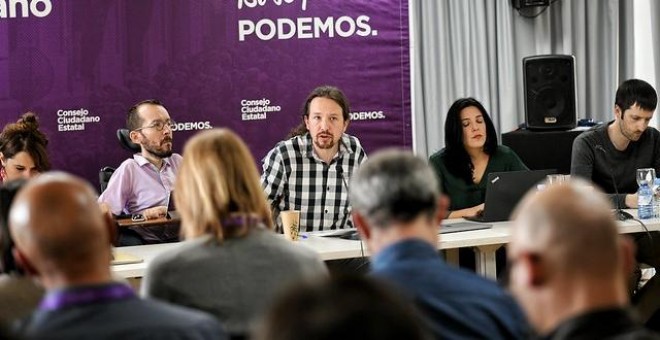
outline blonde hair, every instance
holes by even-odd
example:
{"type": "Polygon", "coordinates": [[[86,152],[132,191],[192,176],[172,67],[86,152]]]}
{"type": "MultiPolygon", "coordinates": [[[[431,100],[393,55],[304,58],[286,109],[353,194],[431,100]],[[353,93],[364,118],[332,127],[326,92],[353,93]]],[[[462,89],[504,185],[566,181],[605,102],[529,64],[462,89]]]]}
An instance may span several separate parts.
{"type": "Polygon", "coordinates": [[[178,173],[174,192],[175,202],[182,219],[182,233],[185,238],[193,238],[210,233],[218,241],[247,233],[256,219],[272,230],[273,226],[269,206],[259,180],[259,174],[253,157],[242,139],[229,129],[212,129],[198,134],[189,140],[184,148],[183,161],[178,173]],[[227,222],[238,217],[239,223],[227,222]]]}

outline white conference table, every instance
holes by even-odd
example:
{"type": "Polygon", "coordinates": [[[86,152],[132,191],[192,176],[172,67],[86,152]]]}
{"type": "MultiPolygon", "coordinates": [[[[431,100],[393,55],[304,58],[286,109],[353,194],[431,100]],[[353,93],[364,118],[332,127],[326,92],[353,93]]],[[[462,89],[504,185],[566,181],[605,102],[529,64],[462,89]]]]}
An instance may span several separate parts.
{"type": "MultiPolygon", "coordinates": [[[[488,229],[441,234],[438,249],[447,250],[447,261],[451,263],[458,263],[457,250],[461,248],[470,247],[475,250],[476,262],[477,266],[476,271],[483,276],[491,278],[496,278],[496,267],[495,254],[496,250],[509,241],[511,221],[491,223],[492,228],[488,229]]],[[[317,252],[323,260],[331,260],[364,257],[369,255],[366,245],[359,241],[317,236],[312,233],[306,233],[307,237],[295,243],[296,245],[309,248],[317,252]]],[[[117,265],[112,265],[112,270],[116,275],[126,278],[139,278],[143,276],[149,263],[158,255],[179,247],[181,243],[159,244],[135,246],[116,248],[116,251],[134,256],[142,260],[142,262],[117,265]]],[[[644,230],[638,222],[630,220],[623,222],[619,222],[620,233],[628,233],[643,232],[644,230]]],[[[649,230],[660,230],[660,219],[643,220],[649,230]]],[[[443,225],[466,221],[462,219],[450,219],[443,221],[443,225]]],[[[628,211],[636,216],[636,211],[630,210],[628,211]]]]}

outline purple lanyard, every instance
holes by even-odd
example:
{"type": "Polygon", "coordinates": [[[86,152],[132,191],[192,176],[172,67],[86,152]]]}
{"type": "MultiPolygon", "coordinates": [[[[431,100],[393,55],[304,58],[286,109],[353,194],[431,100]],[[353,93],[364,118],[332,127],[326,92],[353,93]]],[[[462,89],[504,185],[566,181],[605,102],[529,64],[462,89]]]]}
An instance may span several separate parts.
{"type": "Polygon", "coordinates": [[[234,214],[222,220],[222,225],[229,227],[240,227],[244,225],[253,226],[258,224],[262,222],[260,218],[256,216],[250,215],[238,214],[234,214]]]}
{"type": "Polygon", "coordinates": [[[77,305],[98,303],[121,300],[135,297],[136,296],[132,288],[124,284],[115,283],[97,286],[91,286],[70,288],[49,293],[46,296],[39,305],[39,309],[45,311],[51,311],[77,305]]]}

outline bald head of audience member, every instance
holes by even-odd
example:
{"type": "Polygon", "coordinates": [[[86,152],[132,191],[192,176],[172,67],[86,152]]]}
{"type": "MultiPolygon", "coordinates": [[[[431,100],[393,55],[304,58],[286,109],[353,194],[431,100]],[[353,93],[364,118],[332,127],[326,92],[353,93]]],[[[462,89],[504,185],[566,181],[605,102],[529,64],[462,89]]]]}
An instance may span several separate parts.
{"type": "Polygon", "coordinates": [[[110,268],[111,254],[108,229],[109,216],[102,214],[96,202],[95,192],[86,182],[65,173],[48,173],[37,178],[27,184],[18,194],[10,211],[9,220],[10,229],[16,243],[15,254],[16,260],[30,273],[39,277],[46,288],[51,289],[83,284],[91,284],[107,282],[111,279],[110,268]]]}
{"type": "Polygon", "coordinates": [[[594,310],[622,307],[628,303],[627,284],[633,261],[633,245],[627,238],[620,236],[607,198],[598,190],[580,181],[572,181],[565,184],[551,185],[541,192],[530,192],[516,209],[511,239],[508,249],[508,257],[510,268],[510,289],[522,306],[532,324],[540,334],[547,334],[563,321],[594,310]]]}

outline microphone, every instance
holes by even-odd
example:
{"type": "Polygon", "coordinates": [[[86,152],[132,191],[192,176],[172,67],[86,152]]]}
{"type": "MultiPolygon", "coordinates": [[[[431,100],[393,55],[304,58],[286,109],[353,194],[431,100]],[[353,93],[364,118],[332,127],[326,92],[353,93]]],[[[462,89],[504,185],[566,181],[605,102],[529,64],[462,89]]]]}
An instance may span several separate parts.
{"type": "MultiPolygon", "coordinates": [[[[343,188],[346,192],[347,198],[349,193],[348,184],[344,175],[342,166],[340,166],[339,161],[338,161],[335,168],[337,173],[341,178],[343,186],[343,188]]],[[[344,205],[344,216],[341,221],[341,225],[339,226],[343,226],[346,225],[349,214],[349,205],[348,200],[347,200],[344,205]]]]}
{"type": "MultiPolygon", "coordinates": [[[[617,183],[613,174],[612,169],[608,166],[608,172],[611,178],[616,195],[615,199],[616,203],[616,207],[615,216],[618,220],[623,221],[635,218],[629,213],[623,210],[620,205],[618,188],[617,183]]],[[[607,151],[599,144],[594,147],[600,151],[607,157],[607,151]]]]}
{"type": "Polygon", "coordinates": [[[343,173],[343,167],[339,166],[339,163],[337,163],[336,166],[336,170],[339,176],[341,177],[343,185],[346,190],[347,194],[348,192],[348,186],[347,182],[343,173]]]}

